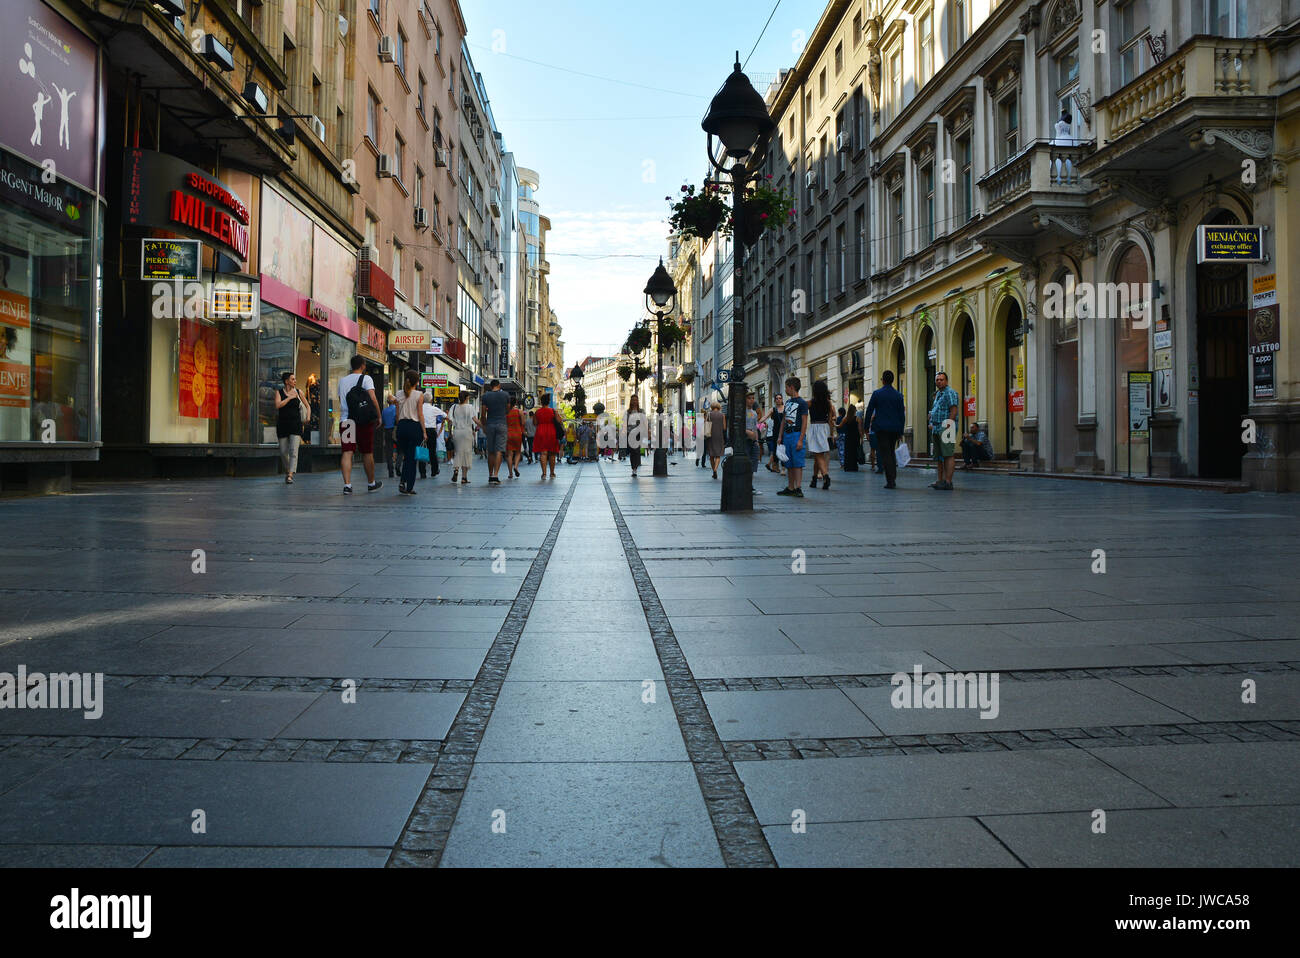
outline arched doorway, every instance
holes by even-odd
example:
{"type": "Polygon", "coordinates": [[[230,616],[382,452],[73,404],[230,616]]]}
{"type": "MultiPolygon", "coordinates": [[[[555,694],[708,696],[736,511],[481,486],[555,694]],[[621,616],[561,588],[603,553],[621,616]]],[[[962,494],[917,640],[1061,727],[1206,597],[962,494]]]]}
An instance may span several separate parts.
{"type": "MultiPolygon", "coordinates": [[[[1242,420],[1248,412],[1250,359],[1247,318],[1248,296],[1247,270],[1243,264],[1201,264],[1195,266],[1197,283],[1197,351],[1199,374],[1198,475],[1208,478],[1241,479],[1242,458],[1249,449],[1241,442],[1242,420]]],[[[1207,225],[1227,225],[1239,222],[1237,217],[1225,211],[1205,221],[1207,225]]]]}
{"type": "Polygon", "coordinates": [[[895,381],[894,386],[903,394],[905,410],[907,394],[906,383],[906,360],[905,349],[901,339],[896,338],[891,346],[889,368],[895,372],[895,381]]]}
{"type": "Polygon", "coordinates": [[[1116,263],[1114,281],[1121,291],[1127,291],[1114,300],[1120,305],[1121,315],[1113,318],[1104,315],[1110,309],[1098,299],[1098,319],[1113,321],[1115,330],[1114,358],[1115,436],[1115,458],[1112,472],[1129,472],[1130,454],[1133,474],[1146,474],[1149,451],[1149,439],[1130,439],[1128,372],[1148,370],[1148,319],[1132,307],[1145,301],[1146,295],[1134,295],[1132,291],[1148,289],[1149,271],[1146,258],[1138,245],[1130,244],[1116,263]]]}
{"type": "Polygon", "coordinates": [[[954,384],[959,390],[963,410],[962,419],[968,432],[977,419],[976,386],[976,341],[974,324],[968,315],[963,315],[957,320],[961,330],[959,352],[961,363],[959,382],[954,384]]]}
{"type": "Polygon", "coordinates": [[[927,414],[933,403],[936,391],[934,382],[937,371],[937,349],[933,331],[927,323],[921,327],[918,342],[919,355],[923,366],[923,374],[925,380],[921,394],[925,397],[924,409],[927,414]]]}
{"type": "Polygon", "coordinates": [[[1001,325],[1002,339],[1004,414],[1003,452],[1010,458],[1016,458],[1023,447],[1022,427],[1026,408],[1026,354],[1023,315],[1019,301],[1008,297],[1005,317],[1001,325]]]}
{"type": "Polygon", "coordinates": [[[1054,467],[1057,471],[1070,472],[1074,470],[1077,447],[1078,399],[1078,320],[1074,307],[1075,280],[1070,270],[1062,270],[1053,281],[1065,292],[1062,313],[1053,320],[1055,339],[1053,362],[1054,415],[1053,419],[1054,447],[1054,467]]]}

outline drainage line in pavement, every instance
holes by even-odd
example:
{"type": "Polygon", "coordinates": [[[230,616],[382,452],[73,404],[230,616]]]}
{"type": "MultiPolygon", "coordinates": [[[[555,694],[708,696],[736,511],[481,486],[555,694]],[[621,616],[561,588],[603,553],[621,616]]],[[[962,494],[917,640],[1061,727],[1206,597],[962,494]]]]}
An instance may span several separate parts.
{"type": "Polygon", "coordinates": [[[575,472],[565,497],[505,619],[449,731],[422,792],[387,863],[387,867],[438,867],[464,794],[483,735],[501,691],[505,677],[530,613],[563,522],[575,492],[580,469],[575,472]]]}
{"type": "Polygon", "coordinates": [[[726,757],[719,736],[625,521],[602,467],[597,464],[637,590],[689,757],[693,767],[726,865],[730,867],[775,867],[776,863],[761,827],[733,765],[726,757]]]}

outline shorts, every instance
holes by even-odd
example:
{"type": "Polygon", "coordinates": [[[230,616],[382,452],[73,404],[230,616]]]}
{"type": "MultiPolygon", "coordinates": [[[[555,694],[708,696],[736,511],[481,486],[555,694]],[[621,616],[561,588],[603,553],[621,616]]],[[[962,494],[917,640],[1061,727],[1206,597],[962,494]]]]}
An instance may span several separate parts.
{"type": "Polygon", "coordinates": [[[941,434],[932,434],[932,447],[936,458],[945,459],[954,456],[956,451],[956,442],[944,442],[941,434]]]}
{"type": "MultiPolygon", "coordinates": [[[[363,426],[354,426],[354,443],[343,441],[341,452],[356,452],[359,445],[363,454],[373,454],[374,446],[374,438],[378,420],[363,426]]],[[[341,424],[341,434],[345,424],[351,424],[352,420],[344,420],[341,424]]]]}
{"type": "Polygon", "coordinates": [[[501,423],[486,423],[485,430],[487,449],[488,453],[503,453],[507,451],[508,439],[508,425],[502,421],[501,423]]]}
{"type": "Polygon", "coordinates": [[[782,442],[786,450],[788,458],[784,466],[791,469],[804,469],[807,443],[805,441],[799,449],[795,448],[800,439],[800,434],[797,432],[787,434],[782,437],[782,442]]]}

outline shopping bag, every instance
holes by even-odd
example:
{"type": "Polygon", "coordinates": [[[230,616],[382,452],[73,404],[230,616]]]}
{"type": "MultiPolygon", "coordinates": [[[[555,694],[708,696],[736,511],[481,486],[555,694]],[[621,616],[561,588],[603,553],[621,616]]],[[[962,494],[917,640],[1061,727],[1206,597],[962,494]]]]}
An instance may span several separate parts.
{"type": "Polygon", "coordinates": [[[430,460],[430,456],[429,449],[423,445],[417,445],[415,448],[415,458],[418,463],[428,463],[430,460]]]}
{"type": "Polygon", "coordinates": [[[776,455],[779,462],[783,464],[788,463],[789,455],[783,442],[777,444],[776,449],[776,455]]]}
{"type": "Polygon", "coordinates": [[[900,442],[895,451],[895,457],[898,468],[906,468],[911,458],[909,449],[906,442],[900,442]]]}

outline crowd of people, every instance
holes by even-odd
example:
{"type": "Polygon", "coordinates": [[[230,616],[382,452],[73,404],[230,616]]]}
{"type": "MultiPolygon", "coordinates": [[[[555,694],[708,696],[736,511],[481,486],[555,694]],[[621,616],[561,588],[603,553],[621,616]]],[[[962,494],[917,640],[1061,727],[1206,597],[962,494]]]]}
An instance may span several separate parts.
{"type": "MultiPolygon", "coordinates": [[[[488,485],[500,484],[502,466],[508,479],[520,479],[522,462],[539,466],[541,479],[555,478],[558,459],[571,463],[628,458],[634,478],[641,466],[643,447],[628,444],[627,436],[648,436],[649,421],[634,395],[623,419],[618,448],[607,444],[612,433],[587,419],[564,422],[545,394],[536,410],[522,410],[514,397],[494,379],[473,406],[466,391],[445,411],[418,388],[419,375],[407,371],[401,390],[380,402],[362,356],[353,356],[350,373],[339,381],[342,422],[341,468],[345,495],[351,495],[354,460],[358,450],[370,493],[384,485],[376,476],[375,452],[378,447],[389,478],[398,477],[398,494],[415,495],[416,479],[438,478],[441,464],[451,464],[451,484],[467,485],[476,457],[486,460],[488,485]]],[[[905,404],[888,369],[865,406],[834,407],[826,381],[814,382],[810,401],[801,397],[802,380],[792,376],[785,381],[785,401],[759,411],[754,392],[746,397],[744,446],[755,473],[767,447],[765,469],[786,477],[786,487],[777,494],[803,498],[803,479],[811,455],[810,490],[831,488],[830,459],[833,451],[842,470],[855,472],[864,465],[885,477],[885,489],[896,489],[898,455],[911,456],[904,442],[905,404]]],[[[959,397],[943,371],[936,374],[934,401],[927,416],[926,435],[939,474],[931,489],[951,491],[958,447],[969,470],[994,457],[987,432],[976,423],[958,441],[959,397]]],[[[295,482],[298,452],[308,407],[292,373],[285,373],[276,399],[277,427],[286,485],[295,482]]],[[[731,444],[728,424],[719,402],[713,401],[704,413],[696,463],[702,468],[707,460],[715,479],[731,444]]]]}

